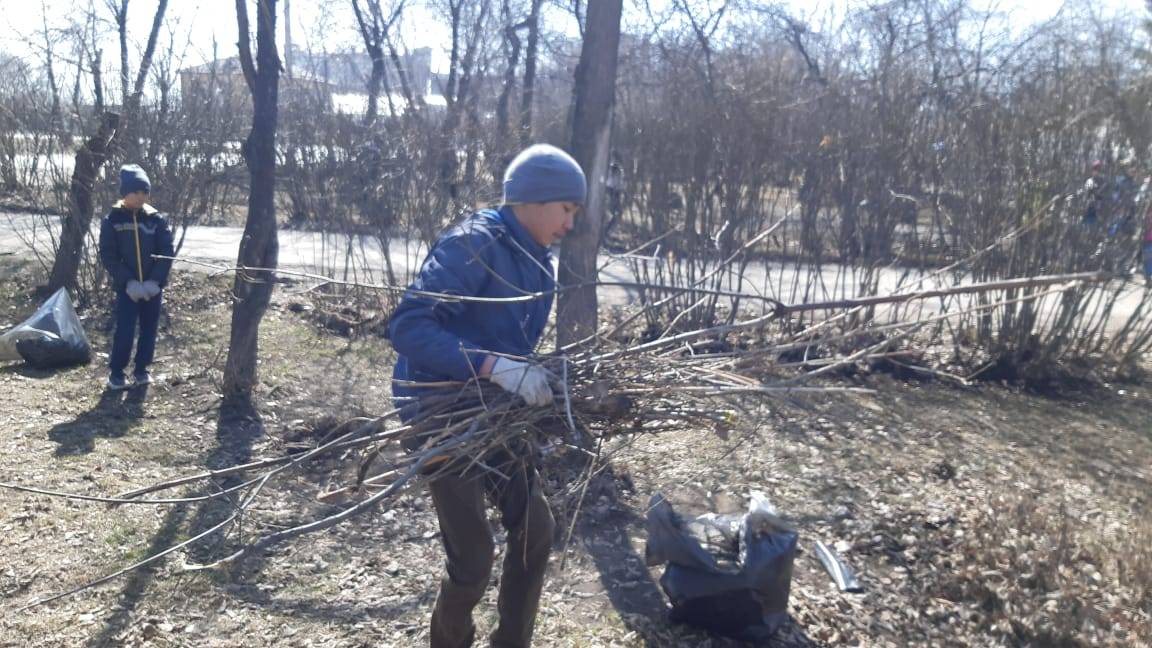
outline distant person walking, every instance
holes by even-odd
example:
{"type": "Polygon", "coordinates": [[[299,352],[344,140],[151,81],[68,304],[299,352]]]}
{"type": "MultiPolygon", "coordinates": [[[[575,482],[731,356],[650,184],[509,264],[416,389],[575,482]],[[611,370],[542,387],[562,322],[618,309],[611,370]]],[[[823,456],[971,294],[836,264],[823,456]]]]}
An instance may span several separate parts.
{"type": "Polygon", "coordinates": [[[1130,240],[1136,232],[1137,227],[1137,205],[1138,187],[1129,164],[1123,164],[1113,179],[1110,193],[1111,221],[1108,229],[1109,237],[1121,237],[1130,240]]]}
{"type": "Polygon", "coordinates": [[[1089,176],[1085,182],[1082,193],[1085,197],[1085,207],[1081,222],[1085,225],[1094,225],[1098,222],[1108,196],[1107,191],[1108,180],[1103,174],[1103,163],[1100,159],[1092,163],[1089,176]]]}
{"type": "Polygon", "coordinates": [[[109,361],[108,389],[125,390],[133,385],[145,385],[151,382],[149,367],[153,361],[162,300],[162,292],[167,282],[172,260],[152,258],[154,254],[170,257],[174,255],[172,234],[163,216],[147,202],[150,196],[150,180],[139,165],[129,164],[120,169],[120,194],[123,198],[115,204],[101,222],[99,253],[102,264],[111,276],[115,299],[115,329],[109,361]],[[127,380],[126,371],[139,324],[139,330],[132,384],[127,380]]]}

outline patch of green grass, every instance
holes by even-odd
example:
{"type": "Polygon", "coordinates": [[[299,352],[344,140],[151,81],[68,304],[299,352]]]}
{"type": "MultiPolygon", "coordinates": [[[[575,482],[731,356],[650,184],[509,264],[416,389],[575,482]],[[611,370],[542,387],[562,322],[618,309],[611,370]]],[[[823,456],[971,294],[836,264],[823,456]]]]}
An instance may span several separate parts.
{"type": "Polygon", "coordinates": [[[122,526],[116,528],[104,539],[105,543],[113,547],[121,547],[131,543],[139,536],[139,530],[133,527],[122,526]]]}

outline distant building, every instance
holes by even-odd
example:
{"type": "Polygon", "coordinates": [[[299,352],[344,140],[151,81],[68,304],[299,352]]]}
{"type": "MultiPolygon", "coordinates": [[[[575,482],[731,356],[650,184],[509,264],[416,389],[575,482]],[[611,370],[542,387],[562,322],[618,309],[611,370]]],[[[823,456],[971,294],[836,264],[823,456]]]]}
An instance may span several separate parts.
{"type": "MultiPolygon", "coordinates": [[[[363,52],[319,53],[295,49],[293,53],[295,73],[303,72],[314,78],[321,79],[332,85],[340,93],[365,93],[373,70],[370,56],[363,52]]],[[[398,56],[407,82],[414,95],[421,96],[428,94],[430,89],[432,49],[424,46],[398,56]]],[[[385,75],[382,91],[386,89],[399,94],[401,85],[396,66],[386,54],[385,63],[385,75]]]]}
{"type": "Polygon", "coordinates": [[[233,57],[179,70],[180,96],[185,103],[202,104],[214,100],[231,105],[250,104],[250,95],[238,59],[233,57]]]}
{"type": "MultiPolygon", "coordinates": [[[[372,69],[371,58],[363,52],[317,53],[293,48],[293,73],[281,75],[279,94],[281,105],[311,106],[315,108],[355,114],[364,112],[367,102],[367,88],[372,69]]],[[[181,96],[187,101],[202,103],[215,99],[233,105],[251,106],[251,101],[238,57],[231,57],[180,70],[181,96]]],[[[399,56],[410,90],[430,107],[443,104],[429,95],[431,88],[431,48],[424,47],[399,56]]],[[[398,105],[403,104],[398,74],[392,60],[387,59],[385,69],[385,77],[380,99],[382,107],[388,100],[387,92],[398,105]]]]}
{"type": "MultiPolygon", "coordinates": [[[[179,72],[181,97],[185,102],[202,103],[215,100],[233,106],[251,106],[251,97],[237,56],[183,69],[179,72]]],[[[307,105],[326,110],[331,110],[333,89],[331,85],[309,75],[281,76],[279,87],[279,100],[282,105],[307,105]]]]}

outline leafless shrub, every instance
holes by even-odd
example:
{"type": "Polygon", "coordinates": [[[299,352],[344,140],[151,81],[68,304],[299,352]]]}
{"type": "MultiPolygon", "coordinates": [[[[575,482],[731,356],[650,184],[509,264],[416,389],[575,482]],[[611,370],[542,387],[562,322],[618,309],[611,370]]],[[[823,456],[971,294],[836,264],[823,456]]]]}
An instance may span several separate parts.
{"type": "MultiPolygon", "coordinates": [[[[948,267],[952,283],[1101,269],[1130,272],[1138,249],[1131,222],[1108,237],[1108,226],[1147,206],[1102,210],[1099,230],[1079,226],[1086,199],[1081,189],[1090,160],[1102,159],[1112,174],[1122,162],[1144,163],[1152,137],[1137,110],[1152,96],[1152,82],[1140,66],[1139,25],[1073,8],[1024,32],[1010,30],[1000,17],[961,2],[928,0],[861,6],[839,19],[788,13],[772,3],[744,2],[737,13],[725,5],[682,1],[666,5],[622,41],[612,158],[620,172],[609,242],[620,250],[663,236],[660,256],[676,265],[636,265],[636,273],[680,289],[693,285],[761,231],[776,228],[708,282],[711,287],[750,289],[791,304],[913,288],[934,268],[948,267]]],[[[322,66],[297,65],[296,80],[286,82],[278,156],[280,218],[294,227],[329,233],[316,270],[343,280],[401,284],[426,245],[462,211],[497,199],[503,164],[516,147],[532,140],[565,141],[577,47],[539,2],[436,2],[429,10],[452,31],[448,69],[429,83],[445,104],[436,108],[403,72],[406,2],[360,2],[364,47],[373,53],[363,88],[378,95],[371,117],[338,113],[325,96],[322,66]]],[[[202,83],[175,91],[179,71],[187,69],[174,29],[161,42],[133,130],[166,211],[179,223],[235,222],[247,188],[239,151],[247,105],[235,88],[236,67],[224,57],[199,69],[202,83]]],[[[1151,344],[1145,310],[1120,282],[1034,303],[1019,301],[935,325],[933,343],[952,348],[957,362],[989,377],[1042,373],[1093,357],[1118,368],[1135,366],[1151,344]],[[1105,314],[1124,323],[1103,326],[1105,314]]],[[[68,96],[68,86],[100,88],[90,26],[82,20],[61,38],[35,36],[45,64],[3,75],[6,112],[0,115],[0,184],[48,205],[64,206],[67,170],[54,159],[71,148],[92,110],[83,91],[68,96]]],[[[721,323],[734,313],[734,301],[679,293],[644,316],[652,331],[721,323]]],[[[868,308],[845,317],[854,326],[881,325],[919,312],[868,308]]],[[[802,331],[809,321],[802,314],[785,322],[784,332],[802,331]]],[[[108,176],[97,203],[114,198],[108,176]]],[[[670,295],[642,294],[654,304],[670,295]]]]}

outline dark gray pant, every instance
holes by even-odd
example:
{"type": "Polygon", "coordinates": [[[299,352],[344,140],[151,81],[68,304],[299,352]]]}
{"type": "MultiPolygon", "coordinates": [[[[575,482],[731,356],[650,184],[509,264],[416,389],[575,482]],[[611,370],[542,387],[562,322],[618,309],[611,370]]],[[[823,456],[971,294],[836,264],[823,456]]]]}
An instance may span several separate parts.
{"type": "Polygon", "coordinates": [[[122,374],[128,365],[133,343],[136,338],[137,322],[139,322],[139,338],[136,346],[135,373],[145,372],[153,361],[161,309],[162,293],[148,300],[133,302],[124,290],[116,292],[116,298],[114,310],[116,323],[109,360],[109,370],[115,374],[122,374]]]}
{"type": "Polygon", "coordinates": [[[446,568],[431,620],[430,648],[463,648],[473,645],[475,630],[471,612],[483,595],[488,584],[494,559],[494,543],[486,512],[485,494],[500,511],[502,525],[507,531],[508,544],[499,587],[499,623],[490,638],[493,648],[525,648],[530,645],[552,541],[555,523],[533,467],[512,466],[509,481],[494,475],[447,475],[437,478],[429,486],[438,517],[446,556],[446,568]]]}

